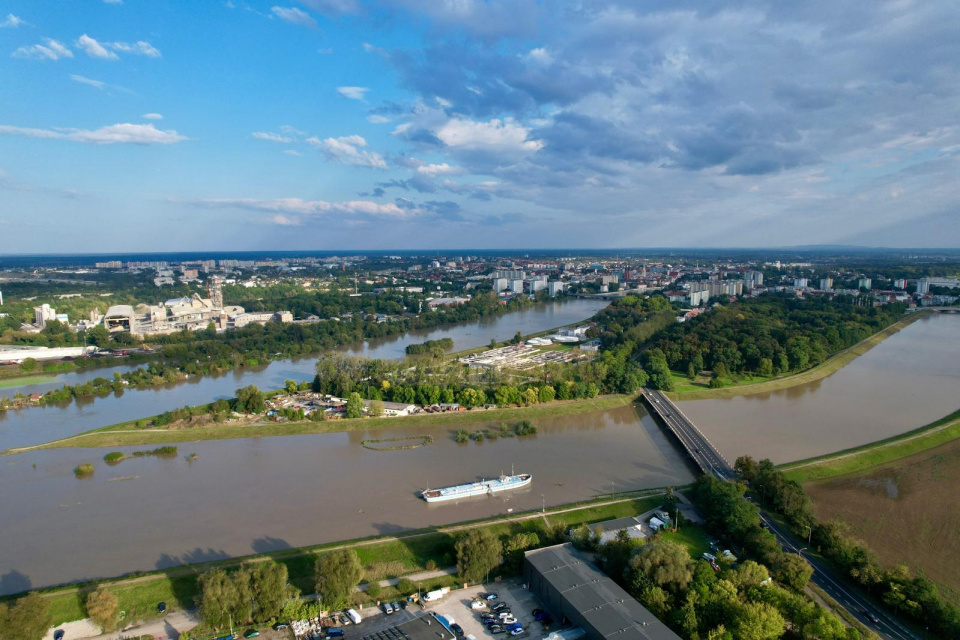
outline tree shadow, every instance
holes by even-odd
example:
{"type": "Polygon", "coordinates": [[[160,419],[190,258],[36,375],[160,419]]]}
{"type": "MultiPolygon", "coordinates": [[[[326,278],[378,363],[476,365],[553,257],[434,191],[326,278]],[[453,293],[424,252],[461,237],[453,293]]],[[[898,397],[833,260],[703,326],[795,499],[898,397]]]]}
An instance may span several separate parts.
{"type": "Polygon", "coordinates": [[[264,554],[278,551],[289,550],[293,548],[286,540],[267,536],[252,540],[251,549],[257,554],[264,554]]]}
{"type": "MultiPolygon", "coordinates": [[[[441,569],[454,565],[456,561],[456,555],[455,546],[456,536],[446,532],[440,532],[434,526],[424,529],[416,530],[416,534],[434,534],[432,535],[402,536],[397,538],[397,543],[404,548],[404,554],[417,568],[416,573],[434,569],[441,569]]],[[[382,522],[371,524],[381,535],[396,535],[410,530],[405,527],[391,523],[382,522]]],[[[422,586],[430,586],[427,582],[422,586]]]]}
{"type": "Polygon", "coordinates": [[[4,574],[0,575],[0,596],[4,596],[22,593],[30,590],[32,586],[32,582],[30,578],[16,570],[12,570],[4,574]]]}
{"type": "Polygon", "coordinates": [[[174,556],[166,553],[162,554],[155,565],[157,569],[164,571],[168,576],[176,603],[182,608],[189,608],[195,605],[194,598],[196,591],[196,582],[198,574],[209,569],[205,567],[192,567],[183,565],[194,565],[224,560],[232,557],[223,550],[203,549],[198,547],[179,556],[174,556]]]}

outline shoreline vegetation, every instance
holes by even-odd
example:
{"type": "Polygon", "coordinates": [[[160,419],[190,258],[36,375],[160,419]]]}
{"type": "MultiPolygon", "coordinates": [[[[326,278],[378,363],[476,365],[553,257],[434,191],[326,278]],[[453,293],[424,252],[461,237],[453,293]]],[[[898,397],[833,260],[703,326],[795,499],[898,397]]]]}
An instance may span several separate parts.
{"type": "MultiPolygon", "coordinates": [[[[665,393],[669,398],[675,401],[728,398],[777,391],[819,380],[831,375],[895,334],[920,319],[929,316],[932,312],[918,311],[905,316],[896,322],[850,347],[834,354],[821,363],[807,370],[776,378],[766,379],[761,382],[754,382],[750,379],[738,384],[715,389],[703,388],[688,390],[680,389],[665,393]]],[[[688,389],[693,386],[687,383],[688,389]]]]}
{"type": "MultiPolygon", "coordinates": [[[[474,529],[486,529],[499,533],[536,527],[562,526],[566,528],[640,514],[656,507],[666,492],[665,488],[652,488],[619,494],[614,498],[607,494],[589,500],[522,512],[410,531],[398,535],[361,538],[199,563],[187,564],[156,571],[140,572],[36,590],[48,602],[54,625],[84,618],[83,596],[101,588],[107,588],[116,594],[130,621],[155,615],[157,602],[167,602],[169,610],[190,606],[199,592],[197,581],[200,574],[215,568],[226,569],[252,565],[272,560],[287,565],[291,582],[309,593],[313,591],[313,567],[316,556],[325,552],[342,549],[356,549],[364,568],[365,574],[387,572],[377,578],[399,578],[450,564],[454,535],[474,529]]],[[[23,594],[2,596],[1,601],[12,601],[23,594]]]]}
{"type": "Polygon", "coordinates": [[[929,450],[952,441],[960,437],[960,408],[958,410],[932,423],[899,435],[834,453],[777,466],[788,480],[804,483],[856,473],[929,450]]]}

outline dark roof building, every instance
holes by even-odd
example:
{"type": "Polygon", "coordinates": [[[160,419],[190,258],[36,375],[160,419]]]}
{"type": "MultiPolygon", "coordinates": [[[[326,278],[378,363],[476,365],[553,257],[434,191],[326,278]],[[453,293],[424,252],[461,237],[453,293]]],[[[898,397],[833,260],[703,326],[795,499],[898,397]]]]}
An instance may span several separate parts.
{"type": "Polygon", "coordinates": [[[568,543],[531,551],[525,553],[524,576],[530,589],[551,613],[557,622],[583,628],[588,640],[680,640],[678,636],[568,543]]]}

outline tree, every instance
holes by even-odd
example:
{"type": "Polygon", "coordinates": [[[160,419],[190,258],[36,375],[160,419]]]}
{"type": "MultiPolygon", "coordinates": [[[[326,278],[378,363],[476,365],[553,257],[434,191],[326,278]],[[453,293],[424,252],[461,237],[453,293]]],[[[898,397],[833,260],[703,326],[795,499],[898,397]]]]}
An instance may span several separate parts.
{"type": "Polygon", "coordinates": [[[298,592],[296,588],[288,584],[288,570],[286,565],[272,561],[264,561],[251,566],[250,573],[250,587],[253,600],[255,604],[254,618],[259,621],[266,621],[276,618],[282,609],[285,602],[298,596],[298,592]]]}
{"type": "Polygon", "coordinates": [[[91,344],[99,348],[105,348],[109,346],[110,342],[110,333],[103,325],[96,325],[86,330],[86,340],[91,344]]]}
{"type": "Polygon", "coordinates": [[[347,398],[346,409],[346,418],[359,418],[363,417],[364,411],[364,403],[362,398],[358,392],[351,392],[347,398]]]}
{"type": "Polygon", "coordinates": [[[666,540],[645,545],[630,561],[630,568],[635,572],[642,573],[648,577],[654,585],[675,593],[679,593],[685,589],[692,579],[694,564],[686,548],[674,542],[666,540]]]}
{"type": "Polygon", "coordinates": [[[216,569],[201,574],[198,579],[198,587],[200,592],[198,612],[203,623],[216,629],[220,629],[229,623],[232,615],[238,607],[240,596],[235,585],[228,574],[223,569],[216,569]]]}
{"type": "Polygon", "coordinates": [[[86,609],[88,617],[106,633],[115,629],[119,621],[119,601],[117,597],[102,587],[97,590],[89,594],[86,601],[86,609]]]}
{"type": "Polygon", "coordinates": [[[324,608],[336,609],[341,607],[362,577],[362,567],[357,553],[351,549],[342,549],[328,552],[320,555],[317,559],[315,566],[316,591],[321,597],[324,608]]]}
{"type": "Polygon", "coordinates": [[[47,600],[32,592],[10,605],[0,604],[0,636],[5,640],[42,640],[52,623],[52,615],[50,614],[47,600]]]}
{"type": "Polygon", "coordinates": [[[295,380],[289,379],[285,381],[285,390],[288,394],[292,394],[296,393],[299,389],[298,383],[295,380]]]}
{"type": "Polygon", "coordinates": [[[728,578],[738,589],[742,591],[749,587],[757,586],[769,578],[769,573],[766,567],[751,560],[747,560],[731,572],[728,578]]]}
{"type": "Polygon", "coordinates": [[[385,409],[384,402],[380,400],[373,400],[370,405],[369,410],[371,417],[381,417],[385,414],[385,409]]]}
{"type": "Polygon", "coordinates": [[[37,361],[33,358],[28,357],[23,360],[20,365],[20,370],[25,373],[31,372],[35,370],[37,366],[37,361]]]}
{"type": "Polygon", "coordinates": [[[512,570],[519,572],[522,568],[524,552],[540,545],[540,538],[536,533],[530,532],[528,533],[518,533],[510,537],[504,546],[505,563],[509,565],[512,570]]]}
{"type": "Polygon", "coordinates": [[[812,568],[806,560],[800,557],[784,553],[779,558],[773,567],[775,577],[780,583],[784,584],[797,591],[803,590],[806,586],[813,572],[812,568]]]}
{"type": "Polygon", "coordinates": [[[237,411],[251,413],[260,413],[264,411],[266,407],[264,397],[256,385],[250,385],[236,391],[236,407],[237,411]]]}
{"type": "Polygon", "coordinates": [[[732,628],[733,636],[739,640],[774,640],[781,637],[785,630],[786,624],[781,614],[771,605],[764,603],[747,603],[740,606],[734,616],[735,620],[732,628]]]}
{"type": "Polygon", "coordinates": [[[499,565],[502,548],[500,541],[490,532],[486,529],[472,529],[465,535],[458,539],[455,545],[457,556],[457,567],[459,576],[467,582],[478,583],[482,581],[490,571],[499,565]]]}

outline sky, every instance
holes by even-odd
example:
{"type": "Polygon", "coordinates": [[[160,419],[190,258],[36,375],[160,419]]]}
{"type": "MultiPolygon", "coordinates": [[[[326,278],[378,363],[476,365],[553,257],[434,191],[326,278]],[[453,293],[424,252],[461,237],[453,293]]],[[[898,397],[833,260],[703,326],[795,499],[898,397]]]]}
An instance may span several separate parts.
{"type": "Polygon", "coordinates": [[[0,253],[67,253],[120,251],[706,247],[755,247],[825,244],[927,248],[960,246],[960,3],[904,0],[863,2],[755,0],[649,2],[518,0],[292,0],[278,4],[248,0],[74,0],[70,3],[0,0],[0,253]]]}

